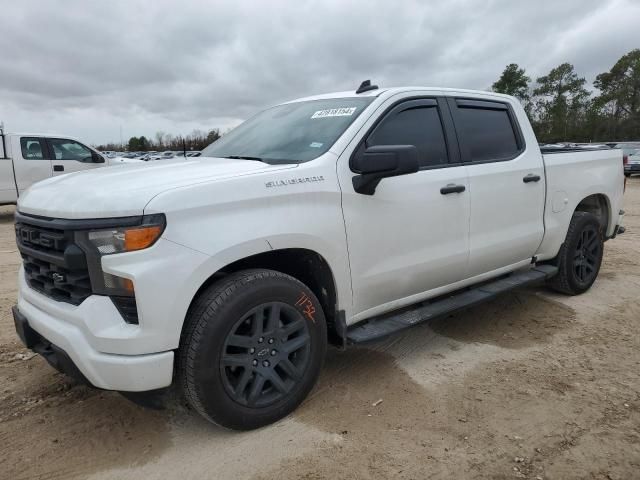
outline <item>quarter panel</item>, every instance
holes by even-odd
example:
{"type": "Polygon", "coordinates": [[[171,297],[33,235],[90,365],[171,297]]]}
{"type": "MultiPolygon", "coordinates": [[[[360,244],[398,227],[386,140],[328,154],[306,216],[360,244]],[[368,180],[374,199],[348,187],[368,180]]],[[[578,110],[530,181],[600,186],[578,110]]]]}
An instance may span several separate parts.
{"type": "Polygon", "coordinates": [[[11,158],[0,158],[0,204],[16,202],[17,196],[16,186],[14,180],[14,173],[11,158]]]}
{"type": "Polygon", "coordinates": [[[595,150],[587,151],[547,154],[544,158],[547,181],[547,195],[545,213],[545,237],[539,249],[538,256],[540,260],[552,258],[556,256],[565,238],[572,215],[579,203],[586,197],[596,194],[604,194],[609,204],[609,223],[606,234],[611,236],[619,217],[619,212],[622,207],[624,178],[621,152],[617,150],[595,150]],[[564,208],[558,208],[564,204],[564,208]]]}

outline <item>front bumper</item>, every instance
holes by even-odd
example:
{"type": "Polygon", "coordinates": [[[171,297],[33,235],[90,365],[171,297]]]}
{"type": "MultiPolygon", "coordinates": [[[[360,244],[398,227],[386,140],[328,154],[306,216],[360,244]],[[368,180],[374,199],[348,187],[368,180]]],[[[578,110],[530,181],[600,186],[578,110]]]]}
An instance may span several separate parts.
{"type": "Polygon", "coordinates": [[[107,273],[129,279],[134,283],[139,323],[135,324],[126,323],[109,296],[91,294],[78,305],[52,298],[31,287],[27,282],[24,266],[20,268],[18,278],[18,312],[26,318],[27,325],[42,338],[45,345],[49,344],[63,352],[90,383],[99,388],[129,392],[140,392],[164,388],[172,384],[174,352],[178,347],[183,320],[194,294],[208,276],[206,262],[209,256],[161,238],[152,248],[102,257],[102,270],[107,273]]]}
{"type": "Polygon", "coordinates": [[[65,351],[52,344],[30,327],[26,317],[19,312],[17,306],[12,306],[12,312],[16,331],[23,344],[28,348],[44,357],[47,362],[58,371],[64,373],[82,383],[91,384],[78,368],[65,351]]]}
{"type": "Polygon", "coordinates": [[[81,329],[74,325],[55,318],[28,302],[21,295],[18,305],[13,307],[14,321],[17,332],[25,346],[40,354],[55,368],[77,379],[103,389],[136,392],[152,390],[170,386],[172,379],[174,351],[140,355],[124,355],[101,353],[91,347],[81,329]]]}
{"type": "Polygon", "coordinates": [[[624,172],[627,173],[640,173],[640,164],[628,164],[624,166],[624,172]]]}

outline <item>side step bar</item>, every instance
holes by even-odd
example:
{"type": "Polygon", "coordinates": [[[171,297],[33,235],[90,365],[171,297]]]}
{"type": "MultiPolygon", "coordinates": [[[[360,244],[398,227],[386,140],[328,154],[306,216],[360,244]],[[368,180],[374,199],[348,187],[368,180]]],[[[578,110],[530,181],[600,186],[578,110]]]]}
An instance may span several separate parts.
{"type": "Polygon", "coordinates": [[[367,320],[347,329],[346,339],[348,344],[356,344],[374,341],[423,322],[434,319],[485,301],[510,290],[550,278],[558,272],[558,268],[551,265],[540,265],[526,271],[513,273],[508,276],[447,296],[428,302],[424,302],[400,311],[367,320]]]}

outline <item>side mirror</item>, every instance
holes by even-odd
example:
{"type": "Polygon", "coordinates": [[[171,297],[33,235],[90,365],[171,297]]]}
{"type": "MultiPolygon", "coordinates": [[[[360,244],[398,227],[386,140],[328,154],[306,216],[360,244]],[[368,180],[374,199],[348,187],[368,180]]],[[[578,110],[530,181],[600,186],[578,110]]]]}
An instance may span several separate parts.
{"type": "Polygon", "coordinates": [[[351,170],[358,174],[352,178],[354,189],[358,194],[373,195],[378,184],[383,178],[398,176],[417,172],[419,168],[418,151],[414,145],[383,145],[370,147],[356,153],[351,162],[351,170]]]}
{"type": "Polygon", "coordinates": [[[105,163],[105,160],[103,156],[94,152],[92,154],[92,162],[95,163],[105,163]]]}

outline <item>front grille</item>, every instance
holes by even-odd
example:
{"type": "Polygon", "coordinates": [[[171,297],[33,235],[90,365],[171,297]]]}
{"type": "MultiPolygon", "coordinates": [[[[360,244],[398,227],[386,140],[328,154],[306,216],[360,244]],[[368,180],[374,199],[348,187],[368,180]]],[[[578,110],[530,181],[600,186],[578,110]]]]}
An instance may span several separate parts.
{"type": "Polygon", "coordinates": [[[15,225],[17,243],[23,260],[26,282],[35,290],[56,300],[78,305],[92,293],[91,284],[85,254],[74,242],[74,232],[41,227],[27,223],[21,222],[15,225]]]}

